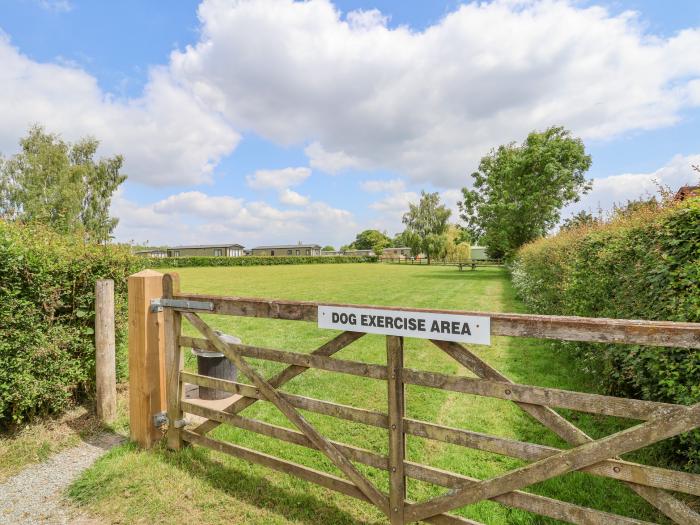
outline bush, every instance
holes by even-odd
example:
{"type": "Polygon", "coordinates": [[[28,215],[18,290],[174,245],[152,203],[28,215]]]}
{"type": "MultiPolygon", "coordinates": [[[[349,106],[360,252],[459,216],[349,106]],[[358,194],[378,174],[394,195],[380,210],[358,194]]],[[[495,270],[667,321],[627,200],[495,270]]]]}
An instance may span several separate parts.
{"type": "Polygon", "coordinates": [[[81,238],[61,236],[43,227],[21,225],[0,220],[0,426],[6,426],[24,421],[36,415],[61,411],[74,400],[94,390],[94,288],[96,279],[107,278],[115,281],[115,303],[118,358],[118,370],[122,378],[126,368],[125,346],[127,319],[127,276],[137,270],[139,261],[124,247],[85,245],[81,238]]]}
{"type": "Polygon", "coordinates": [[[222,257],[206,256],[193,256],[187,257],[147,258],[141,265],[145,268],[203,267],[228,266],[248,266],[271,265],[308,264],[331,264],[376,262],[378,257],[334,256],[285,256],[279,257],[263,256],[222,257]]]}
{"type": "MultiPolygon", "coordinates": [[[[512,267],[512,279],[517,292],[530,309],[537,313],[597,317],[700,322],[700,198],[662,207],[650,205],[601,225],[576,229],[528,244],[519,251],[512,267]]],[[[700,350],[623,345],[562,343],[562,347],[574,349],[574,355],[600,383],[601,389],[608,393],[687,405],[700,402],[700,350]]],[[[695,431],[670,443],[673,452],[688,468],[700,471],[700,432],[695,431]]]]}

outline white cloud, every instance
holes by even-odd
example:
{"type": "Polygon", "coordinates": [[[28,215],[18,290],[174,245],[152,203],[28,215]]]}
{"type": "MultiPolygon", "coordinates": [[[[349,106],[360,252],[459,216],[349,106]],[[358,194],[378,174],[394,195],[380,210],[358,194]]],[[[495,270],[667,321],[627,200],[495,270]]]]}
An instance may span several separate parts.
{"type": "Polygon", "coordinates": [[[213,169],[222,157],[233,151],[240,137],[221,117],[206,107],[189,91],[181,86],[166,68],[152,68],[142,97],[122,101],[100,90],[95,78],[80,69],[64,64],[38,63],[21,54],[5,36],[0,35],[0,112],[3,122],[0,128],[0,151],[7,154],[17,150],[19,139],[33,123],[44,124],[49,131],[60,133],[70,141],[89,134],[101,140],[101,154],[123,154],[125,158],[124,172],[134,181],[157,185],[195,184],[210,181],[213,169]]]}
{"type": "Polygon", "coordinates": [[[689,29],[667,38],[647,33],[632,12],[612,16],[605,8],[558,0],[515,2],[509,0],[464,4],[424,31],[387,27],[385,18],[378,11],[352,12],[345,17],[326,0],[305,2],[205,0],[198,9],[203,31],[199,43],[171,56],[172,73],[234,124],[282,144],[311,144],[305,149],[312,167],[332,173],[349,168],[385,168],[407,175],[413,182],[429,182],[447,188],[462,184],[481,156],[497,144],[522,139],[528,131],[559,123],[587,139],[606,139],[631,130],[642,130],[671,125],[680,119],[684,108],[700,104],[700,29],[689,29]]]}
{"type": "Polygon", "coordinates": [[[566,218],[582,210],[595,213],[599,210],[610,212],[616,204],[624,204],[628,201],[651,196],[658,194],[658,185],[669,188],[673,191],[686,184],[695,185],[700,183],[700,177],[698,173],[692,170],[691,165],[700,165],[700,154],[686,156],[678,155],[674,157],[664,166],[652,172],[646,173],[628,173],[593,179],[593,190],[582,198],[580,202],[569,205],[562,214],[562,218],[566,218]]]}
{"type": "Polygon", "coordinates": [[[281,203],[296,206],[301,206],[305,205],[309,203],[309,198],[289,189],[285,189],[280,193],[279,198],[281,203]]]}
{"type": "Polygon", "coordinates": [[[48,11],[55,12],[71,12],[74,8],[73,4],[67,0],[36,0],[36,4],[43,9],[48,11]]]}
{"type": "Polygon", "coordinates": [[[313,142],[303,150],[309,159],[309,162],[312,167],[325,172],[329,174],[334,175],[348,169],[361,167],[362,164],[358,158],[354,158],[342,151],[329,152],[325,150],[321,144],[317,142],[313,142]]]}
{"type": "Polygon", "coordinates": [[[386,192],[397,193],[405,190],[405,182],[400,179],[393,179],[391,180],[370,180],[361,182],[360,186],[363,191],[373,193],[386,192]]]}
{"type": "Polygon", "coordinates": [[[204,242],[236,242],[249,246],[265,243],[292,243],[300,240],[319,243],[344,243],[355,236],[358,227],[351,212],[333,207],[323,202],[306,202],[304,207],[282,210],[260,201],[249,202],[230,196],[213,196],[200,192],[193,191],[175,194],[152,204],[138,205],[126,198],[120,192],[113,201],[112,214],[121,218],[115,234],[118,240],[143,242],[147,240],[154,244],[200,244],[204,242]]]}
{"type": "Polygon", "coordinates": [[[246,177],[248,185],[252,188],[257,190],[274,189],[280,191],[299,184],[306,180],[311,174],[311,169],[304,167],[290,167],[276,170],[258,170],[252,175],[246,177]]]}

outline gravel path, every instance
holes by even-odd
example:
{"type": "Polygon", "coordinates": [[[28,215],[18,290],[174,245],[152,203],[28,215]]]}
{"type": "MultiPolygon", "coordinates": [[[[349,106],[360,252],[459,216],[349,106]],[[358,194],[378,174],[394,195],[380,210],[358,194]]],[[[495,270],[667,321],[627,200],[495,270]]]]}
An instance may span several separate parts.
{"type": "Polygon", "coordinates": [[[27,468],[0,485],[0,524],[24,525],[45,524],[61,524],[96,525],[100,522],[86,516],[65,502],[63,492],[78,475],[112,447],[122,442],[124,437],[109,433],[103,433],[92,437],[77,446],[58,453],[45,462],[27,468]]]}

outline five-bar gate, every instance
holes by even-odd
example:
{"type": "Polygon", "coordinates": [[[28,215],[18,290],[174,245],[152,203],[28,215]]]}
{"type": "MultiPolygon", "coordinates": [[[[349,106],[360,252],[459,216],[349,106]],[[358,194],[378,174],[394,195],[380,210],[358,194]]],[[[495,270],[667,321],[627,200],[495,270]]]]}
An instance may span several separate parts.
{"type": "MultiPolygon", "coordinates": [[[[448,513],[460,507],[488,499],[515,508],[575,524],[638,524],[643,522],[523,491],[533,484],[577,470],[621,481],[677,524],[700,524],[700,516],[672,492],[700,496],[700,479],[698,475],[624,461],[618,456],[700,427],[700,404],[686,406],[515,384],[460,343],[432,340],[436,346],[476,375],[472,378],[410,369],[403,365],[403,337],[386,336],[386,366],[332,358],[334,354],[365,335],[360,332],[342,332],[309,354],[224,342],[198,314],[203,309],[214,314],[317,322],[318,303],[182,294],[175,273],[164,277],[163,299],[157,304],[164,309],[168,447],[178,450],[186,441],[275,469],[373,504],[381,510],[393,525],[419,521],[443,524],[476,522],[448,513]],[[405,417],[404,386],[408,384],[509,400],[572,445],[566,450],[448,427],[405,417]],[[411,435],[518,458],[530,463],[490,479],[475,479],[411,461],[405,457],[405,435],[411,435]],[[387,382],[388,404],[386,412],[366,410],[283,392],[282,385],[311,368],[371,378],[387,382]],[[342,478],[228,442],[213,439],[206,434],[223,423],[320,451],[344,474],[342,478]],[[325,438],[300,414],[299,409],[386,429],[389,446],[388,456],[325,438]],[[223,353],[253,384],[245,384],[206,377],[183,370],[183,348],[209,349],[223,353]],[[641,423],[596,441],[552,409],[560,408],[637,420],[641,423]],[[218,411],[183,396],[185,383],[225,390],[235,395],[227,408],[218,411]],[[240,415],[241,411],[260,400],[274,404],[297,429],[292,430],[240,415]],[[406,478],[411,478],[451,489],[445,494],[419,504],[406,499],[406,478]],[[389,471],[390,493],[382,492],[356,468],[355,462],[389,471]],[[264,378],[249,362],[248,357],[288,364],[281,373],[264,378]],[[193,429],[185,427],[185,412],[204,417],[206,421],[193,429]],[[180,334],[183,316],[202,337],[187,337],[180,334]]],[[[699,324],[468,312],[472,315],[490,315],[492,335],[600,342],[628,343],[672,347],[700,348],[699,324]]]]}

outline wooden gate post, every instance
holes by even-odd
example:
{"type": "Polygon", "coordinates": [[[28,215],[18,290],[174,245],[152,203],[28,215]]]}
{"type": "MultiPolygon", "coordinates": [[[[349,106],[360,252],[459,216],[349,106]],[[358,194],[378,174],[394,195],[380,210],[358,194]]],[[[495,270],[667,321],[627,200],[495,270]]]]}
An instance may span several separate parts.
{"type": "Polygon", "coordinates": [[[403,360],[403,337],[387,336],[386,340],[387,354],[388,411],[389,421],[389,477],[390,487],[389,500],[390,524],[395,525],[404,525],[404,509],[406,494],[406,480],[404,470],[405,448],[405,438],[403,424],[405,410],[404,391],[404,385],[402,380],[403,360]]]}
{"type": "MultiPolygon", "coordinates": [[[[184,394],[183,386],[180,375],[184,365],[184,356],[178,340],[181,332],[181,324],[182,314],[168,307],[164,312],[165,336],[165,370],[166,376],[168,429],[167,434],[167,447],[173,450],[180,450],[183,444],[182,437],[182,428],[180,424],[183,418],[183,413],[181,407],[181,400],[184,394]]],[[[177,273],[168,273],[163,280],[163,298],[172,299],[174,295],[180,292],[179,277],[177,273]]]]}
{"type": "Polygon", "coordinates": [[[165,411],[164,356],[163,312],[151,312],[150,300],[161,298],[163,293],[163,274],[150,270],[144,270],[128,277],[129,351],[129,401],[130,439],[145,448],[149,448],[161,438],[161,431],[153,424],[153,415],[165,411]]]}
{"type": "Polygon", "coordinates": [[[96,381],[96,413],[99,420],[105,423],[112,423],[116,417],[116,376],[114,298],[114,282],[108,279],[96,281],[95,292],[95,343],[96,355],[95,359],[96,381]]]}

